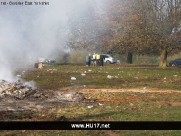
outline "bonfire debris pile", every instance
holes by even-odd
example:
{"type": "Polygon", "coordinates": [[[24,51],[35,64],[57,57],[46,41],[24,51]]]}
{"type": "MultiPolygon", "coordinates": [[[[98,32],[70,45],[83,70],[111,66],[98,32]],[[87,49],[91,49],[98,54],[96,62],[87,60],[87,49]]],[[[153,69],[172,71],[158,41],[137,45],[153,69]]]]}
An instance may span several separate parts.
{"type": "Polygon", "coordinates": [[[43,100],[64,101],[79,102],[85,100],[85,97],[83,93],[75,92],[71,92],[67,93],[63,92],[59,92],[55,94],[53,94],[53,91],[51,95],[45,95],[45,94],[42,89],[36,88],[38,87],[33,87],[27,84],[27,82],[23,82],[19,80],[15,82],[8,82],[4,80],[0,80],[0,101],[7,101],[12,100],[10,101],[19,100],[28,100],[32,101],[43,100]]]}
{"type": "Polygon", "coordinates": [[[42,93],[42,90],[35,87],[32,87],[25,84],[27,83],[24,83],[19,80],[15,82],[8,82],[4,80],[1,80],[0,83],[0,100],[2,101],[6,101],[7,99],[16,100],[21,100],[33,98],[46,98],[47,96],[42,93]]]}

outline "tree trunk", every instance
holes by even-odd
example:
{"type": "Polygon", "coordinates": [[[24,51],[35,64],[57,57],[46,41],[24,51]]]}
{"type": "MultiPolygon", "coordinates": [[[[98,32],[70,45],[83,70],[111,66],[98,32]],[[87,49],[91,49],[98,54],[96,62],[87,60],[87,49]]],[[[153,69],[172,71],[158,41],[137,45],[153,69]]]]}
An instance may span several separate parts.
{"type": "Polygon", "coordinates": [[[127,61],[128,64],[132,64],[132,53],[130,52],[128,52],[127,61]]]}
{"type": "Polygon", "coordinates": [[[167,67],[167,50],[165,49],[163,49],[160,55],[160,59],[159,66],[160,68],[164,68],[167,67]]]}

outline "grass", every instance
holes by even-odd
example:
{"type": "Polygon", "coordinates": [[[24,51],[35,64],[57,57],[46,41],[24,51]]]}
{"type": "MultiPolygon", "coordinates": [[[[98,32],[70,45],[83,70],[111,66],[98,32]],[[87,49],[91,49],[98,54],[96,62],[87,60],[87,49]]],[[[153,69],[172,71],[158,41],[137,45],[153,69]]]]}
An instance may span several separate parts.
{"type": "MultiPolygon", "coordinates": [[[[10,114],[11,114],[11,120],[14,116],[14,120],[60,120],[62,116],[69,120],[98,121],[181,121],[181,114],[180,104],[173,107],[172,103],[180,103],[180,93],[172,91],[172,92],[153,93],[137,92],[111,93],[99,92],[89,93],[85,94],[87,98],[102,100],[98,103],[94,103],[86,104],[87,103],[72,104],[62,107],[55,107],[51,109],[46,109],[39,111],[32,111],[30,118],[28,113],[9,113],[3,115],[2,120],[8,120],[10,114]],[[93,105],[93,108],[89,109],[88,105],[93,105]],[[100,103],[104,105],[99,105],[100,103]]],[[[176,90],[181,91],[181,68],[171,68],[161,69],[154,67],[139,67],[133,66],[111,65],[107,65],[103,67],[86,67],[83,65],[64,65],[56,64],[43,67],[42,69],[22,69],[16,73],[21,75],[21,71],[25,70],[25,74],[21,76],[27,81],[34,80],[39,88],[43,88],[45,91],[50,89],[54,91],[58,88],[73,87],[84,88],[85,84],[87,89],[106,88],[119,89],[126,88],[141,88],[145,87],[152,88],[157,88],[157,90],[176,90]],[[108,74],[112,76],[112,79],[107,78],[108,74]],[[76,77],[76,80],[71,80],[71,77],[76,77]],[[83,73],[87,74],[84,76],[80,75],[83,73]]],[[[95,136],[93,135],[111,136],[118,135],[123,136],[156,135],[181,135],[180,131],[115,131],[110,131],[112,130],[104,131],[69,131],[64,130],[60,131],[2,131],[1,135],[34,135],[63,135],[65,136],[70,135],[77,136],[82,135],[95,136]]]]}
{"type": "Polygon", "coordinates": [[[33,80],[36,82],[38,87],[46,89],[60,88],[65,87],[82,86],[86,85],[87,88],[123,88],[148,87],[166,89],[181,90],[181,83],[180,85],[181,77],[181,69],[179,68],[170,68],[162,69],[151,67],[143,67],[139,68],[129,67],[123,67],[120,65],[107,65],[103,67],[86,67],[82,65],[53,65],[45,67],[42,69],[26,70],[26,74],[22,77],[28,81],[33,80]],[[76,80],[71,80],[71,76],[76,78],[76,80]],[[86,74],[86,76],[81,76],[82,72],[86,74]],[[112,79],[107,78],[108,75],[112,76],[112,79]]]}

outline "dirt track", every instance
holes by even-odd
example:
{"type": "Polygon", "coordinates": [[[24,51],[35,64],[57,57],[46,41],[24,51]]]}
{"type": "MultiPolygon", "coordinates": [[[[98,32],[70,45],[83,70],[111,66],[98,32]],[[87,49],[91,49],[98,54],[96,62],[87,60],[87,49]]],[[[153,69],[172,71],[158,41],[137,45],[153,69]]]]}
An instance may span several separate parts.
{"type": "Polygon", "coordinates": [[[175,92],[177,93],[181,93],[181,91],[175,90],[163,90],[163,89],[161,90],[157,88],[132,88],[130,89],[80,89],[79,91],[83,93],[87,93],[90,92],[88,93],[93,92],[113,92],[111,93],[116,92],[118,93],[121,92],[119,93],[124,92],[136,92],[140,93],[138,92],[142,93],[153,92],[151,93],[156,93],[160,92],[158,93],[162,92],[167,93],[175,92]]]}

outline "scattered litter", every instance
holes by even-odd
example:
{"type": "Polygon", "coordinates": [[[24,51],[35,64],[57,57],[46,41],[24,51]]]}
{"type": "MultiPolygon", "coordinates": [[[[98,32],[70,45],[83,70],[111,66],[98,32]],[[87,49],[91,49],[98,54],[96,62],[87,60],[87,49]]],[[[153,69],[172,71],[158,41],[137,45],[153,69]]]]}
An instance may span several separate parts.
{"type": "Polygon", "coordinates": [[[118,78],[118,76],[115,76],[115,78],[118,78]]]}
{"type": "Polygon", "coordinates": [[[104,105],[100,103],[99,103],[100,106],[104,105]]]}
{"type": "Polygon", "coordinates": [[[89,69],[88,71],[90,72],[93,71],[89,69]]]}
{"type": "Polygon", "coordinates": [[[76,78],[75,77],[71,77],[71,80],[76,80],[76,78]]]}
{"type": "Polygon", "coordinates": [[[83,87],[86,87],[86,85],[83,85],[83,87]]]}
{"type": "Polygon", "coordinates": [[[84,76],[87,75],[83,73],[80,75],[84,76]]]}
{"type": "Polygon", "coordinates": [[[164,80],[166,80],[166,77],[164,77],[164,80]]]}
{"type": "Polygon", "coordinates": [[[21,75],[17,75],[17,77],[21,77],[21,75]]]}
{"type": "Polygon", "coordinates": [[[172,75],[175,77],[177,77],[177,75],[172,75]]]}
{"type": "Polygon", "coordinates": [[[108,75],[107,78],[111,79],[113,77],[110,75],[108,75]]]}
{"type": "Polygon", "coordinates": [[[146,89],[148,87],[143,87],[143,89],[146,89]]]}
{"type": "Polygon", "coordinates": [[[90,105],[86,107],[89,108],[89,109],[94,107],[92,106],[94,105],[90,105]]]}

